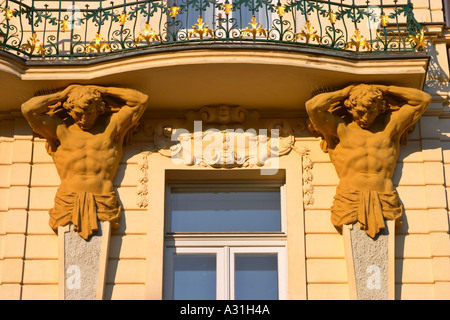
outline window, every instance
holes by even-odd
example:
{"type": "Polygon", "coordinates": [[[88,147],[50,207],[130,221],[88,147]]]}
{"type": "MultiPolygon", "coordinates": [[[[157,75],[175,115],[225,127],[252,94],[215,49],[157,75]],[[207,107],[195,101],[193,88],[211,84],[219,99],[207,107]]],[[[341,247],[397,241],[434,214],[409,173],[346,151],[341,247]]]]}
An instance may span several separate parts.
{"type": "Polygon", "coordinates": [[[286,241],[284,215],[284,185],[271,183],[255,184],[242,182],[238,184],[234,183],[183,185],[171,184],[167,186],[164,273],[164,299],[200,299],[204,300],[225,299],[287,299],[286,241]]]}

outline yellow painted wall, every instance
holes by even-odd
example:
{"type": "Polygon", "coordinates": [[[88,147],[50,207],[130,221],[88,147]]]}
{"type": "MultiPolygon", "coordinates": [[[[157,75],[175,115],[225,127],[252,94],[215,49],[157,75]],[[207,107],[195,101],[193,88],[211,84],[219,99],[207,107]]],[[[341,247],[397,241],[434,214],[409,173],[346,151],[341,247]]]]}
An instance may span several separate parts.
{"type": "MultiPolygon", "coordinates": [[[[405,209],[402,227],[396,230],[395,264],[396,270],[396,299],[450,299],[450,252],[448,200],[450,185],[450,125],[448,77],[449,71],[446,47],[450,40],[444,31],[430,34],[434,45],[430,47],[432,69],[425,89],[433,95],[433,103],[409,137],[407,145],[402,146],[398,164],[393,180],[405,209]]],[[[53,205],[53,198],[60,181],[50,157],[45,150],[45,141],[33,135],[28,125],[18,112],[1,115],[0,126],[0,299],[58,299],[58,245],[57,236],[48,225],[48,211],[53,205]]],[[[322,152],[317,139],[311,138],[304,141],[311,151],[311,158],[314,163],[314,204],[306,206],[304,212],[306,275],[307,299],[349,299],[349,292],[343,239],[330,222],[330,208],[338,181],[336,174],[327,154],[322,152]]],[[[112,233],[105,292],[105,299],[144,299],[146,295],[148,238],[147,209],[139,208],[136,203],[137,174],[141,151],[146,150],[149,142],[137,138],[125,150],[115,183],[124,211],[120,228],[112,233]]],[[[422,22],[443,22],[442,3],[437,0],[419,0],[414,2],[416,17],[422,22]]],[[[164,199],[149,199],[149,201],[161,201],[164,199]]]]}
{"type": "MultiPolygon", "coordinates": [[[[21,117],[1,121],[2,135],[0,147],[0,299],[58,299],[58,246],[57,237],[48,225],[48,211],[53,205],[53,198],[59,183],[59,178],[50,158],[45,150],[45,140],[32,136],[28,125],[21,117]]],[[[450,141],[445,131],[447,120],[432,116],[425,116],[402,149],[393,180],[405,208],[403,224],[396,232],[396,299],[450,299],[450,246],[448,222],[447,184],[450,165],[450,141]],[[436,123],[445,127],[434,127],[436,123]]],[[[314,163],[314,204],[306,206],[304,215],[305,235],[307,299],[349,299],[343,237],[335,230],[330,221],[330,208],[338,181],[336,174],[327,154],[321,152],[318,139],[310,138],[303,142],[311,151],[311,158],[314,163]]],[[[142,150],[148,149],[148,141],[136,141],[127,146],[115,182],[124,210],[120,228],[112,233],[105,292],[105,299],[145,299],[147,246],[147,209],[140,209],[136,204],[137,172],[142,150]]],[[[149,199],[149,201],[162,201],[162,199],[149,199]]]]}

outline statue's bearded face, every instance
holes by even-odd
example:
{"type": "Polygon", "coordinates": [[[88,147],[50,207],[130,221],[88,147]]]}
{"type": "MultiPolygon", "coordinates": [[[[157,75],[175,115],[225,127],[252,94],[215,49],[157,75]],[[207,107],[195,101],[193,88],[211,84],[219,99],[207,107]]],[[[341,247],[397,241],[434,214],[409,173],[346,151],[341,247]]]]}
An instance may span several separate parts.
{"type": "Polygon", "coordinates": [[[360,87],[355,87],[356,90],[352,90],[349,98],[345,103],[347,107],[349,112],[352,116],[354,121],[362,128],[367,128],[371,126],[379,114],[383,113],[385,110],[385,102],[382,95],[381,91],[375,89],[370,86],[365,85],[360,87]]]}
{"type": "Polygon", "coordinates": [[[93,127],[95,123],[98,118],[104,111],[104,102],[102,101],[101,94],[95,90],[84,88],[82,87],[78,90],[74,90],[74,92],[71,92],[65,105],[68,110],[69,114],[73,119],[76,124],[83,130],[88,130],[93,127]]]}

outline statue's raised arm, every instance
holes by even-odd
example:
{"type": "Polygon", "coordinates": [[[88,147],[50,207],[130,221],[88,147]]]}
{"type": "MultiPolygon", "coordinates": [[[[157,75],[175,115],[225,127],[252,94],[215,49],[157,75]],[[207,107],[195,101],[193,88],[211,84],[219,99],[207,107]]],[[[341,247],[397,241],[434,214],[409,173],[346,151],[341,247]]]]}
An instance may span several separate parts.
{"type": "Polygon", "coordinates": [[[148,100],[148,96],[136,90],[132,89],[113,87],[109,87],[89,86],[88,88],[99,92],[107,103],[106,108],[112,112],[111,120],[106,129],[106,131],[113,135],[117,134],[123,136],[129,129],[137,124],[146,109],[148,100]]]}
{"type": "Polygon", "coordinates": [[[76,85],[72,85],[61,91],[55,93],[37,96],[30,99],[21,105],[21,109],[22,113],[34,131],[48,140],[53,140],[57,139],[57,126],[63,123],[59,117],[54,116],[55,110],[63,108],[62,103],[68,99],[69,95],[76,85]]]}
{"type": "Polygon", "coordinates": [[[326,140],[331,140],[335,137],[337,137],[337,128],[342,119],[332,114],[333,107],[337,106],[345,99],[347,99],[351,91],[354,86],[349,86],[341,90],[323,93],[317,95],[308,101],[306,103],[306,108],[309,118],[315,129],[321,133],[326,140]]]}
{"type": "Polygon", "coordinates": [[[386,109],[391,112],[389,123],[386,127],[386,130],[392,131],[393,136],[399,137],[405,133],[408,129],[415,124],[426,110],[431,102],[431,96],[423,91],[412,88],[392,86],[373,85],[381,91],[386,102],[386,109]]]}

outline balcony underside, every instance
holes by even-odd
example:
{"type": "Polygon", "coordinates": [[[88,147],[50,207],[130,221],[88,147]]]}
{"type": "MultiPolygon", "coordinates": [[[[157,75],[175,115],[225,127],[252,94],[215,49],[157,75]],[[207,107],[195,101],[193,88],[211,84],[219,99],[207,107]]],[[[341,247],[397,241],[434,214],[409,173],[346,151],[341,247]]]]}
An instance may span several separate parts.
{"type": "Polygon", "coordinates": [[[422,89],[424,83],[429,59],[425,53],[357,53],[339,52],[323,49],[293,47],[281,45],[261,45],[255,46],[216,44],[187,44],[165,47],[158,50],[140,51],[118,55],[111,55],[87,61],[26,61],[4,52],[0,52],[0,92],[2,99],[0,111],[5,112],[19,109],[21,104],[38,92],[50,92],[73,83],[128,87],[137,89],[148,94],[150,98],[149,112],[154,113],[171,112],[175,113],[189,109],[196,109],[202,106],[219,104],[238,105],[253,109],[258,108],[262,114],[276,114],[280,112],[287,112],[301,115],[304,111],[304,105],[315,90],[337,89],[352,83],[368,83],[391,84],[422,89]]]}

